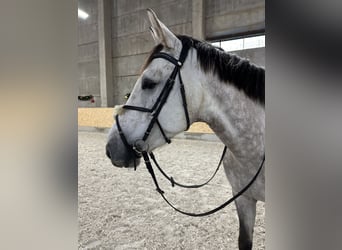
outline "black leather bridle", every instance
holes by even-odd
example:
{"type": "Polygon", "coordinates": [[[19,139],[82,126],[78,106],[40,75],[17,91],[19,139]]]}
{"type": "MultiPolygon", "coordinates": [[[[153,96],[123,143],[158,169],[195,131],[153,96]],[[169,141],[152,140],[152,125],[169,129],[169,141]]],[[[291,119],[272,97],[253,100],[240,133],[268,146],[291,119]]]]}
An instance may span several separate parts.
{"type": "Polygon", "coordinates": [[[188,43],[184,43],[178,60],[166,53],[160,52],[153,55],[152,60],[158,58],[162,58],[174,64],[174,68],[159,96],[151,109],[143,107],[128,105],[124,105],[122,109],[133,110],[143,112],[150,113],[152,118],[142,138],[137,140],[133,144],[129,144],[124,134],[120,125],[118,115],[115,117],[118,130],[121,138],[126,148],[138,158],[145,155],[143,153],[148,151],[148,145],[146,142],[155,124],[159,127],[162,135],[167,143],[171,143],[171,141],[166,135],[158,119],[158,117],[163,107],[167,100],[169,95],[173,88],[177,76],[178,74],[180,85],[180,90],[182,98],[183,106],[186,119],[186,131],[190,126],[190,121],[187,106],[185,91],[184,86],[180,72],[180,70],[187,56],[190,46],[188,43]]]}
{"type": "MultiPolygon", "coordinates": [[[[180,85],[180,89],[184,111],[186,119],[186,131],[190,126],[190,121],[187,106],[185,91],[180,70],[183,65],[186,58],[191,47],[191,44],[182,41],[183,46],[178,60],[166,53],[162,52],[157,53],[152,56],[152,60],[158,58],[162,58],[170,62],[174,65],[174,68],[159,96],[151,109],[143,107],[128,105],[124,105],[123,109],[131,110],[150,113],[152,118],[142,138],[137,140],[133,144],[129,144],[119,122],[119,117],[117,114],[115,117],[117,128],[122,141],[130,154],[136,158],[140,158],[143,157],[147,168],[154,182],[156,189],[168,204],[177,211],[183,214],[196,217],[209,215],[218,211],[225,207],[245,192],[250,187],[257,177],[260,172],[265,160],[265,154],[256,175],[252,179],[245,187],[226,202],[220,206],[207,212],[198,214],[185,212],[177,208],[168,201],[164,195],[164,191],[159,186],[150,160],[150,156],[157,167],[166,178],[171,182],[172,186],[176,185],[181,187],[190,188],[198,188],[203,186],[210,182],[217,172],[223,160],[227,147],[225,146],[219,163],[213,175],[205,183],[198,185],[186,185],[178,183],[171,177],[170,177],[161,169],[152,152],[148,153],[149,146],[146,142],[155,124],[157,124],[162,135],[167,143],[171,143],[171,140],[166,135],[158,119],[158,117],[172,90],[177,76],[178,74],[180,85]]],[[[134,159],[134,166],[136,169],[136,162],[134,159]]]]}

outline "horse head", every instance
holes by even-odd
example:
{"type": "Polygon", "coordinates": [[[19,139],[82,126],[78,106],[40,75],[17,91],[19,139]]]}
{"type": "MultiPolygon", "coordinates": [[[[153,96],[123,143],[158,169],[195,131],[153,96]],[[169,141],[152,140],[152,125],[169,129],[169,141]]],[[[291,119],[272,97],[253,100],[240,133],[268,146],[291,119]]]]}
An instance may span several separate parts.
{"type": "Polygon", "coordinates": [[[149,9],[147,12],[151,25],[150,30],[156,45],[148,58],[136,83],[125,105],[116,108],[116,112],[115,116],[116,122],[113,126],[109,134],[106,149],[106,153],[114,165],[120,167],[132,167],[139,163],[142,152],[150,152],[154,149],[170,142],[170,138],[187,129],[193,120],[196,111],[194,107],[199,106],[199,102],[201,93],[195,85],[199,82],[195,79],[196,75],[192,59],[186,60],[189,53],[191,53],[191,46],[185,46],[179,38],[175,35],[161,22],[153,11],[149,9]]]}

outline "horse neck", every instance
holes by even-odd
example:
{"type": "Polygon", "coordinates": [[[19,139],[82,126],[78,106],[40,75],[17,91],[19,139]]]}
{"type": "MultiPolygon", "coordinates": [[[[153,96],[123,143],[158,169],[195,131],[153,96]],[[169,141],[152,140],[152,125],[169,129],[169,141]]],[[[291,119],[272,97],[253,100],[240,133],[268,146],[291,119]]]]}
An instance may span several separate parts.
{"type": "Polygon", "coordinates": [[[204,78],[202,84],[204,91],[203,98],[199,112],[199,120],[204,121],[209,124],[212,129],[233,154],[238,161],[245,166],[258,164],[264,153],[265,110],[263,106],[253,101],[231,84],[220,82],[215,76],[202,74],[204,78]]]}

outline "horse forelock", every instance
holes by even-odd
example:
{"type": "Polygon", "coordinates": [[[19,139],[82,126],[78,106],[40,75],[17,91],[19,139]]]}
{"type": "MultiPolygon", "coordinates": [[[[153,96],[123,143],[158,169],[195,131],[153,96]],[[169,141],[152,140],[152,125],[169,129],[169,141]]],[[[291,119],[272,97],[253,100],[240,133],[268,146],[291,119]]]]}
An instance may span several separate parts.
{"type": "Polygon", "coordinates": [[[143,65],[140,71],[140,74],[147,68],[153,59],[153,56],[161,51],[164,47],[162,44],[159,44],[155,46],[151,51],[143,65]]]}

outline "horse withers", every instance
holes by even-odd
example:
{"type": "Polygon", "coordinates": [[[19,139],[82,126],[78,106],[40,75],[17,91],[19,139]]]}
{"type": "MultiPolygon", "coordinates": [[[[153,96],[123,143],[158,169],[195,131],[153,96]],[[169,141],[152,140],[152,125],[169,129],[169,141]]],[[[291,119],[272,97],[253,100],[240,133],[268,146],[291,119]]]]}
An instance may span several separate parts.
{"type": "MultiPolygon", "coordinates": [[[[106,154],[111,160],[112,164],[118,167],[135,167],[139,164],[141,157],[170,141],[172,137],[187,129],[191,123],[201,121],[207,123],[221,140],[228,148],[223,161],[225,172],[235,194],[244,188],[257,171],[265,153],[264,139],[265,135],[265,73],[264,69],[252,64],[248,61],[237,56],[223,51],[206,42],[197,40],[186,36],[176,36],[159,20],[154,12],[149,9],[148,16],[151,23],[151,34],[156,44],[148,58],[129,98],[124,106],[119,108],[115,123],[110,131],[106,148],[106,154]]],[[[256,212],[256,201],[265,201],[265,189],[264,168],[252,185],[240,197],[235,200],[240,224],[239,241],[239,249],[252,249],[253,234],[256,212]]]]}

